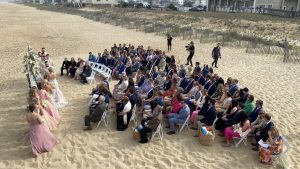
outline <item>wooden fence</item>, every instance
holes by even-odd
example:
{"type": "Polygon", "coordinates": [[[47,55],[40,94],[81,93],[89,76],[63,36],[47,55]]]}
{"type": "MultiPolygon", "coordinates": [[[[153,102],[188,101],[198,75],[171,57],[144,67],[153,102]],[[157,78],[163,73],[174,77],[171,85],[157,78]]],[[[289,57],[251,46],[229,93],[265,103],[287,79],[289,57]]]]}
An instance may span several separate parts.
{"type": "Polygon", "coordinates": [[[99,21],[103,23],[118,26],[129,29],[134,29],[137,31],[142,31],[148,33],[154,33],[160,36],[166,36],[168,32],[174,37],[180,37],[184,40],[189,40],[198,41],[201,43],[215,43],[219,42],[224,46],[229,46],[236,47],[245,48],[247,53],[254,53],[272,56],[277,59],[280,59],[285,62],[300,62],[300,51],[295,49],[290,49],[289,45],[285,45],[285,47],[280,43],[273,45],[263,44],[258,41],[259,38],[247,37],[243,37],[240,35],[236,36],[231,32],[215,32],[211,30],[202,28],[195,28],[192,24],[183,26],[175,23],[169,23],[163,19],[154,21],[150,21],[139,19],[135,17],[131,17],[125,16],[120,13],[87,12],[76,10],[70,10],[69,13],[79,15],[92,20],[99,21]]]}

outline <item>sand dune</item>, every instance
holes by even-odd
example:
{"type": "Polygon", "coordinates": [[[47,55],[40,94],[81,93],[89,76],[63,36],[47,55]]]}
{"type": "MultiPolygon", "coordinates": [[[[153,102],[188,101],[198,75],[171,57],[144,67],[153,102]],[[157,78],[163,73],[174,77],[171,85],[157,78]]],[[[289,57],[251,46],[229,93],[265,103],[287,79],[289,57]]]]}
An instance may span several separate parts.
{"type": "MultiPolygon", "coordinates": [[[[119,132],[115,130],[115,116],[111,116],[110,123],[108,129],[102,126],[90,132],[82,131],[84,115],[88,113],[87,103],[92,85],[83,85],[78,82],[64,76],[58,78],[62,90],[70,104],[60,112],[63,120],[55,134],[61,142],[52,152],[46,153],[37,159],[32,157],[28,133],[28,126],[24,118],[26,113],[26,99],[28,91],[27,81],[23,72],[22,60],[28,44],[37,50],[44,46],[51,55],[55,63],[55,68],[58,73],[63,57],[81,57],[86,58],[89,51],[101,52],[115,43],[126,43],[149,45],[155,48],[166,49],[166,39],[162,37],[95,22],[76,16],[38,10],[20,5],[0,3],[0,50],[1,64],[0,69],[2,73],[0,80],[0,169],[35,168],[63,168],[67,169],[82,168],[86,169],[105,168],[117,169],[122,168],[145,168],[149,169],[170,168],[189,168],[194,169],[213,168],[238,169],[271,168],[259,163],[257,152],[253,152],[250,148],[245,146],[226,148],[222,148],[218,136],[212,148],[200,145],[197,139],[193,137],[195,131],[185,131],[181,134],[170,136],[166,135],[163,141],[156,140],[148,144],[141,145],[132,140],[131,131],[119,132]]],[[[300,137],[298,113],[300,108],[300,79],[300,64],[285,64],[278,60],[260,55],[254,55],[246,54],[243,49],[231,48],[223,48],[223,56],[220,62],[220,68],[216,71],[225,78],[230,76],[240,79],[240,87],[247,86],[255,96],[265,102],[265,109],[272,114],[276,124],[280,129],[281,133],[288,138],[294,147],[289,156],[289,163],[296,169],[300,167],[299,153],[300,137]]],[[[196,54],[193,61],[198,61],[202,64],[211,62],[210,53],[214,44],[200,44],[196,41],[196,54]]],[[[181,63],[185,62],[187,54],[183,47],[189,42],[175,38],[172,54],[179,58],[181,63]]]]}

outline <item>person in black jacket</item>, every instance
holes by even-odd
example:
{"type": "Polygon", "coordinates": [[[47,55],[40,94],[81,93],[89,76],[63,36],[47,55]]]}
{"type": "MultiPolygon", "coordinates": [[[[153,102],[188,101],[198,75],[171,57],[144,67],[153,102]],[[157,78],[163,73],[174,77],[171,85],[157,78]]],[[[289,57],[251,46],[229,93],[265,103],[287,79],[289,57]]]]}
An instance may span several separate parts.
{"type": "Polygon", "coordinates": [[[212,63],[212,67],[215,63],[215,67],[218,68],[217,65],[218,59],[221,58],[220,46],[219,42],[216,47],[213,48],[212,53],[212,57],[214,60],[212,63]]]}
{"type": "Polygon", "coordinates": [[[192,59],[193,58],[195,51],[195,47],[193,42],[189,42],[191,43],[187,46],[186,47],[189,52],[189,56],[187,57],[187,61],[186,65],[189,65],[190,62],[190,64],[193,68],[192,59]]]}
{"type": "Polygon", "coordinates": [[[210,99],[209,102],[209,106],[207,110],[204,114],[201,114],[205,117],[199,121],[201,122],[201,123],[206,125],[208,126],[212,126],[215,119],[216,119],[217,113],[215,107],[215,102],[217,102],[213,99],[210,99]]]}
{"type": "Polygon", "coordinates": [[[265,142],[267,141],[269,137],[268,132],[274,125],[274,124],[271,120],[271,116],[268,114],[266,114],[265,117],[267,121],[267,123],[265,127],[260,131],[256,132],[255,135],[256,142],[251,144],[256,147],[255,148],[251,148],[253,149],[251,150],[258,151],[258,143],[261,139],[262,140],[265,142]]]}
{"type": "Polygon", "coordinates": [[[77,67],[77,63],[73,57],[72,56],[70,63],[70,65],[68,71],[70,73],[71,77],[73,77],[74,78],[77,67]]]}
{"type": "Polygon", "coordinates": [[[62,64],[61,71],[61,76],[63,76],[63,70],[66,69],[67,71],[67,76],[69,73],[69,69],[71,62],[66,58],[65,58],[62,64]]]}
{"type": "Polygon", "coordinates": [[[82,74],[80,75],[81,79],[81,81],[84,85],[84,83],[88,83],[86,78],[91,76],[92,70],[92,69],[88,62],[86,62],[86,66],[85,64],[82,74]]]}
{"type": "Polygon", "coordinates": [[[170,34],[167,34],[167,40],[168,52],[171,51],[172,41],[173,38],[172,37],[170,34]]]}

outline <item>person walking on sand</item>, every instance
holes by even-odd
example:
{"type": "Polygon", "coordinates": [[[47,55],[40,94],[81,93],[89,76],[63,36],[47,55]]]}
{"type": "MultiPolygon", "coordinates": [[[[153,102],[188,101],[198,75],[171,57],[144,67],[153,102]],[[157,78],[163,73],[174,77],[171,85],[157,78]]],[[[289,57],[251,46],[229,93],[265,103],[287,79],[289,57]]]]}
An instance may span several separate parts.
{"type": "Polygon", "coordinates": [[[172,41],[173,38],[172,37],[168,32],[167,36],[167,40],[168,52],[171,51],[172,41]]]}
{"type": "Polygon", "coordinates": [[[189,56],[187,57],[187,61],[186,65],[189,65],[190,62],[190,64],[193,68],[192,59],[193,55],[194,57],[195,49],[194,44],[195,43],[191,42],[190,43],[187,47],[186,45],[186,50],[189,51],[189,56]]]}
{"type": "Polygon", "coordinates": [[[212,58],[214,59],[212,63],[212,68],[215,63],[215,67],[218,68],[217,63],[219,58],[221,58],[220,46],[219,42],[216,47],[213,48],[212,53],[212,58]]]}

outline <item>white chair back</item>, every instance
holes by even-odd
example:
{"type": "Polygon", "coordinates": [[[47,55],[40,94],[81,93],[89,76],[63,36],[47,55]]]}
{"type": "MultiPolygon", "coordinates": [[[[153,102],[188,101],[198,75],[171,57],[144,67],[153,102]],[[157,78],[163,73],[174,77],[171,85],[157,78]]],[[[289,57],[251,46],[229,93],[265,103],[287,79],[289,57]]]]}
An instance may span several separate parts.
{"type": "Polygon", "coordinates": [[[189,123],[190,113],[183,124],[180,125],[182,125],[179,131],[181,133],[184,128],[184,127],[188,127],[187,128],[189,131],[189,126],[188,121],[189,123]]]}
{"type": "Polygon", "coordinates": [[[236,147],[238,147],[241,142],[242,142],[246,145],[244,146],[247,146],[247,138],[250,132],[251,132],[251,128],[250,128],[244,132],[243,136],[239,137],[233,137],[233,141],[234,141],[236,147]],[[235,140],[239,140],[236,144],[235,140]]]}
{"type": "Polygon", "coordinates": [[[132,114],[129,122],[129,124],[132,120],[135,124],[136,126],[138,122],[137,123],[136,110],[136,104],[135,104],[132,110],[132,114]]]}
{"type": "Polygon", "coordinates": [[[155,136],[158,135],[159,135],[161,142],[163,139],[163,130],[162,123],[160,123],[156,129],[156,131],[152,134],[151,141],[152,141],[155,136]]]}

